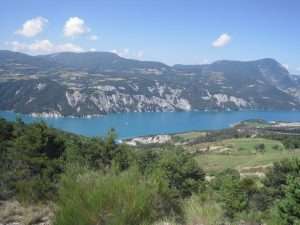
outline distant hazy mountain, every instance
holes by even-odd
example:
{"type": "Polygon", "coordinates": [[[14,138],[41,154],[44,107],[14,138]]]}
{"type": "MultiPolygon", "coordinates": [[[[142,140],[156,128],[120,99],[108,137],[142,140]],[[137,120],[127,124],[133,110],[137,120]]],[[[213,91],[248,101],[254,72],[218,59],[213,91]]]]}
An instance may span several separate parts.
{"type": "Polygon", "coordinates": [[[0,51],[0,110],[12,110],[24,113],[46,113],[54,115],[71,115],[78,116],[110,113],[115,112],[147,111],[234,110],[256,109],[263,110],[287,110],[300,109],[300,78],[290,74],[283,66],[273,59],[265,59],[244,62],[223,60],[204,65],[176,65],[171,67],[159,62],[141,61],[123,58],[115,54],[106,52],[66,53],[61,53],[39,56],[31,56],[21,53],[6,51],[0,51]]]}

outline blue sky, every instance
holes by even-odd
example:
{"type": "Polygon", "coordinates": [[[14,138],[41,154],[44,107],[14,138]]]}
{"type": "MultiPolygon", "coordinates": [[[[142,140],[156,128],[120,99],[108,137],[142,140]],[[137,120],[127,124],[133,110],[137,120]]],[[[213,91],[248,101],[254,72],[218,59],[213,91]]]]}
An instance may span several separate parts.
{"type": "Polygon", "coordinates": [[[0,27],[0,48],[16,50],[33,54],[43,54],[61,51],[113,51],[125,57],[147,60],[158,60],[171,65],[176,63],[193,64],[205,63],[222,59],[249,60],[268,57],[274,58],[288,67],[292,73],[300,73],[300,1],[296,0],[178,0],[55,0],[42,1],[35,0],[1,0],[0,27]]]}

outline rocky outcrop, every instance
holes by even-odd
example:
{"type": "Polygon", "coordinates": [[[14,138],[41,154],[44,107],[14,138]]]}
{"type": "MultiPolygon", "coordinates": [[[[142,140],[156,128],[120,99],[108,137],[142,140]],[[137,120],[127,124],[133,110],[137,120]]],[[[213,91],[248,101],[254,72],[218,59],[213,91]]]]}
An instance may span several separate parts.
{"type": "Polygon", "coordinates": [[[52,225],[53,217],[54,216],[53,211],[50,206],[42,205],[40,204],[32,206],[30,205],[23,205],[16,201],[10,200],[12,201],[1,201],[0,204],[0,225],[52,225]]]}
{"type": "Polygon", "coordinates": [[[149,62],[125,59],[110,53],[63,53],[47,56],[30,56],[23,54],[12,53],[8,51],[0,51],[0,110],[8,110],[45,117],[102,115],[110,113],[129,112],[199,111],[261,110],[300,110],[300,82],[298,77],[290,75],[286,69],[273,59],[264,59],[246,62],[222,60],[211,64],[201,65],[177,65],[172,67],[156,62],[149,62]]]}
{"type": "Polygon", "coordinates": [[[168,142],[171,141],[171,136],[169,135],[154,135],[156,136],[151,136],[139,137],[135,138],[125,141],[126,144],[133,146],[135,146],[139,144],[163,144],[168,142]]]}

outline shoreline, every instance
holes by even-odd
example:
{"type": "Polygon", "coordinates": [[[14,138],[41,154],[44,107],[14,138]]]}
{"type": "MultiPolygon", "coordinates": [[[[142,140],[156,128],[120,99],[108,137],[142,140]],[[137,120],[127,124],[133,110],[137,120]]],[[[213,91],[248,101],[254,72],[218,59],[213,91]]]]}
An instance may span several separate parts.
{"type": "Polygon", "coordinates": [[[98,116],[92,115],[81,117],[74,117],[70,116],[64,117],[52,117],[56,114],[51,114],[52,118],[47,114],[37,114],[33,115],[17,113],[7,110],[5,111],[0,111],[0,116],[8,120],[13,121],[20,116],[26,123],[31,123],[37,121],[44,121],[52,127],[66,131],[89,137],[105,136],[110,128],[114,128],[119,136],[118,139],[120,142],[129,140],[135,138],[153,137],[159,135],[172,135],[196,132],[207,132],[225,129],[229,129],[243,121],[256,120],[264,120],[271,124],[274,121],[279,122],[291,124],[292,123],[300,122],[300,111],[248,111],[214,112],[202,112],[198,111],[194,112],[173,112],[119,113],[98,116]],[[152,121],[150,126],[146,125],[148,120],[152,121]]]}
{"type": "MultiPolygon", "coordinates": [[[[0,112],[6,112],[15,113],[16,115],[20,114],[24,116],[30,116],[34,118],[84,118],[88,119],[113,115],[124,114],[130,114],[134,113],[138,114],[143,113],[192,113],[196,112],[203,113],[223,113],[244,112],[271,112],[275,111],[280,112],[299,112],[300,114],[300,109],[285,110],[283,109],[250,109],[228,110],[199,110],[177,111],[147,111],[143,112],[143,111],[139,112],[135,111],[129,112],[113,112],[102,114],[94,114],[72,115],[64,115],[57,111],[45,112],[34,112],[28,113],[20,112],[12,110],[1,110],[0,108],[0,112]]],[[[299,121],[300,123],[300,118],[299,121]]]]}

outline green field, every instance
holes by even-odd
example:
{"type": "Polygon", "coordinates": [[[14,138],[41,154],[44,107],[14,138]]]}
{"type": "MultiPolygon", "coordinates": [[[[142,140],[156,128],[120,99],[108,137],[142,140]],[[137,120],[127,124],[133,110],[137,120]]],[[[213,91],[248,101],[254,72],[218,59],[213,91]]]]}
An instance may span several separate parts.
{"type": "Polygon", "coordinates": [[[196,139],[196,138],[205,136],[208,133],[206,132],[199,131],[195,131],[193,132],[181,133],[175,134],[172,136],[175,141],[183,141],[181,142],[190,141],[196,139]]]}
{"type": "Polygon", "coordinates": [[[204,170],[208,172],[214,172],[221,171],[228,168],[236,169],[241,171],[244,169],[248,169],[252,167],[258,167],[257,170],[263,170],[259,167],[264,167],[282,159],[292,157],[300,157],[300,150],[289,151],[285,149],[281,142],[275,140],[271,140],[259,138],[242,138],[238,139],[230,139],[218,142],[209,143],[210,149],[218,148],[218,151],[212,150],[206,153],[196,155],[196,159],[204,170]],[[257,149],[261,144],[265,144],[264,145],[263,149],[257,149]],[[220,151],[223,147],[227,151],[220,151]]]}
{"type": "Polygon", "coordinates": [[[263,166],[267,165],[285,158],[300,157],[300,150],[293,152],[284,151],[282,152],[275,152],[263,154],[243,155],[233,155],[211,154],[202,154],[197,156],[196,159],[204,170],[208,172],[214,172],[221,171],[228,168],[236,169],[240,170],[246,167],[263,166]]]}
{"type": "Polygon", "coordinates": [[[219,143],[230,149],[231,153],[240,154],[254,154],[260,151],[263,152],[272,152],[276,151],[276,152],[285,150],[285,148],[281,142],[280,141],[272,140],[261,138],[240,138],[236,139],[228,139],[221,142],[219,143]],[[262,150],[260,146],[264,145],[262,150]]]}

